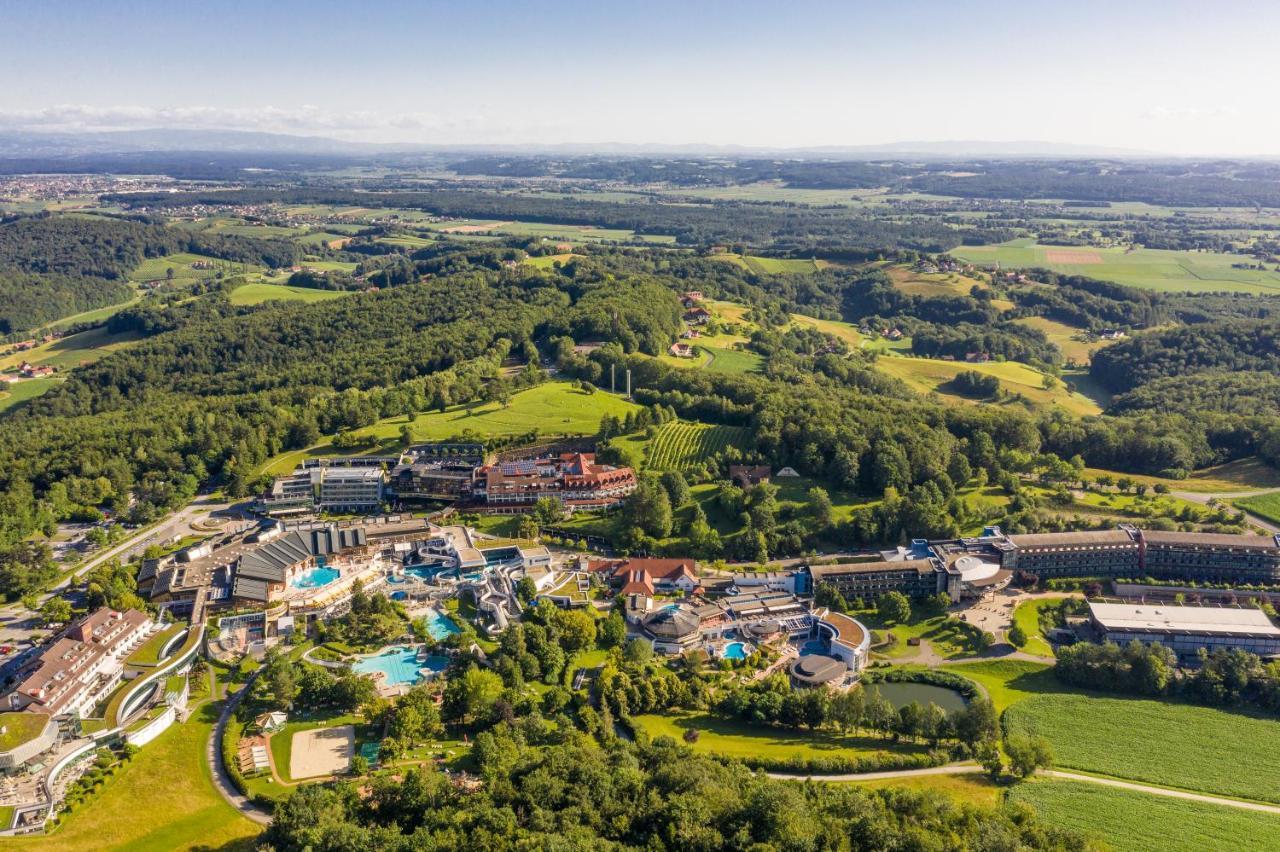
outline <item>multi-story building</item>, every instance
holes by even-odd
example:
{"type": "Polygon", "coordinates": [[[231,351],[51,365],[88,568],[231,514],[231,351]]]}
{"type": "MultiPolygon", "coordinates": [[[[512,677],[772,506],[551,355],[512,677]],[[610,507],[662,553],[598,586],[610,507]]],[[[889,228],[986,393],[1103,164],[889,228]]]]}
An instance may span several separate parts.
{"type": "Polygon", "coordinates": [[[636,490],[636,478],[632,468],[598,464],[591,453],[566,453],[550,458],[500,463],[483,468],[477,472],[476,497],[492,505],[529,505],[546,496],[558,499],[569,509],[608,509],[620,505],[624,498],[636,490]]]}
{"type": "Polygon", "coordinates": [[[921,597],[935,594],[939,589],[939,576],[942,564],[934,557],[890,561],[884,560],[809,566],[808,570],[814,591],[819,584],[830,584],[846,598],[874,598],[889,592],[900,592],[910,597],[921,597]]]}
{"type": "Polygon", "coordinates": [[[346,460],[312,460],[288,476],[276,478],[269,492],[259,497],[258,509],[269,516],[312,513],[316,511],[339,512],[364,512],[376,510],[383,501],[383,486],[386,476],[381,465],[348,464],[346,460]],[[330,462],[321,465],[314,462],[330,462]]]}
{"type": "Polygon", "coordinates": [[[363,526],[344,529],[328,526],[321,529],[289,532],[240,557],[235,566],[233,597],[241,600],[267,602],[280,600],[290,588],[305,589],[320,588],[339,579],[345,568],[367,562],[374,549],[369,543],[363,526]],[[326,569],[328,573],[320,576],[317,571],[326,569]]]}
{"type": "Polygon", "coordinates": [[[1194,657],[1202,647],[1211,652],[1218,649],[1241,649],[1264,656],[1280,655],[1280,631],[1261,610],[1251,608],[1186,606],[1166,603],[1140,605],[1089,602],[1091,622],[1101,638],[1122,645],[1134,640],[1147,644],[1158,642],[1184,657],[1194,657]]]}
{"type": "Polygon", "coordinates": [[[147,614],[131,609],[122,612],[102,607],[75,623],[39,657],[35,670],[8,695],[10,710],[29,710],[53,716],[82,716],[110,693],[122,678],[125,658],[142,644],[155,625],[147,614]]]}

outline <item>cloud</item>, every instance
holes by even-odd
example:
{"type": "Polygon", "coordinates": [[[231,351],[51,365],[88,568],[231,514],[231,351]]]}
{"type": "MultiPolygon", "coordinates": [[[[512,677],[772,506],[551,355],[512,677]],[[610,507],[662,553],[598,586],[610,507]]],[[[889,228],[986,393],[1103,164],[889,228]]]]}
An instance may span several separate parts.
{"type": "Polygon", "coordinates": [[[1197,119],[1220,118],[1231,118],[1239,116],[1239,110],[1233,106],[1217,105],[1209,107],[1156,105],[1149,108],[1144,112],[1145,117],[1153,119],[1197,119]]]}
{"type": "Polygon", "coordinates": [[[310,105],[287,108],[269,106],[249,108],[227,108],[204,106],[156,107],[132,106],[93,106],[68,104],[27,111],[0,111],[0,129],[40,132],[96,132],[163,128],[203,130],[228,130],[327,135],[353,139],[372,139],[432,136],[495,128],[485,115],[441,115],[429,112],[387,113],[368,111],[341,111],[310,105]]]}

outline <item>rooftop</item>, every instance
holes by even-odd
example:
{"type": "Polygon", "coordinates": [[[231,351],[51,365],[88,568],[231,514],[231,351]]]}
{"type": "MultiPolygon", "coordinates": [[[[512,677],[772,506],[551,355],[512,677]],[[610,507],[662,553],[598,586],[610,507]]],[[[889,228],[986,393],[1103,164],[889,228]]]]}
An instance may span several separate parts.
{"type": "Polygon", "coordinates": [[[915,571],[921,574],[930,574],[934,572],[934,562],[929,559],[912,559],[908,560],[876,561],[810,566],[809,571],[816,582],[827,577],[889,571],[915,571]]]}
{"type": "Polygon", "coordinates": [[[848,669],[847,665],[841,660],[823,655],[813,654],[799,657],[790,667],[791,676],[802,682],[815,685],[829,683],[843,676],[848,669]]]}
{"type": "Polygon", "coordinates": [[[1118,529],[1108,530],[1010,535],[1009,540],[1019,548],[1100,545],[1136,545],[1136,543],[1127,531],[1118,529]]]}
{"type": "Polygon", "coordinates": [[[7,752],[36,738],[43,732],[46,726],[53,723],[48,715],[32,712],[2,712],[0,718],[0,753],[7,752]]]}
{"type": "Polygon", "coordinates": [[[1280,631],[1261,610],[1250,608],[1181,606],[1166,604],[1142,605],[1110,603],[1089,603],[1090,611],[1095,620],[1107,630],[1154,631],[1260,636],[1280,638],[1280,631]]]}

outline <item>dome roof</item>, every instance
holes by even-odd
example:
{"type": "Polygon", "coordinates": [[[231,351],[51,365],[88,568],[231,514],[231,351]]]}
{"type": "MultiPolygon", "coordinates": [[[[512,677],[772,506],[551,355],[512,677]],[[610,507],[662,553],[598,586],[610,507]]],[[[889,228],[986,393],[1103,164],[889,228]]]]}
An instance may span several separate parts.
{"type": "Polygon", "coordinates": [[[664,608],[649,616],[644,622],[644,628],[657,637],[668,638],[675,638],[689,635],[697,632],[700,628],[700,620],[695,614],[683,608],[664,608]]]}
{"type": "Polygon", "coordinates": [[[793,678],[806,684],[815,685],[829,683],[838,679],[844,675],[848,668],[844,661],[828,656],[816,654],[800,656],[790,667],[790,672],[793,678]]]}
{"type": "Polygon", "coordinates": [[[1000,570],[1000,565],[973,555],[964,555],[954,561],[953,568],[960,572],[962,581],[972,583],[988,579],[996,575],[1000,570]]]}
{"type": "Polygon", "coordinates": [[[765,637],[775,635],[781,631],[781,625],[779,621],[771,619],[746,624],[744,628],[745,632],[757,637],[765,637]]]}

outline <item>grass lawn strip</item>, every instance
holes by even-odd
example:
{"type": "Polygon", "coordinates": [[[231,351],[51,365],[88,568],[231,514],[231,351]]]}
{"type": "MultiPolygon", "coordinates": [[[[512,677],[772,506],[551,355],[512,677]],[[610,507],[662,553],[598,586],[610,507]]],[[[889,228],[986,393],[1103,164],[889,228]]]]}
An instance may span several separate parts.
{"type": "Polygon", "coordinates": [[[1146,852],[1157,849],[1167,852],[1197,852],[1212,849],[1280,850],[1280,817],[1268,814],[1073,781],[1042,779],[1014,786],[1008,793],[1009,801],[1029,804],[1048,822],[1103,840],[1119,852],[1146,852]]]}

